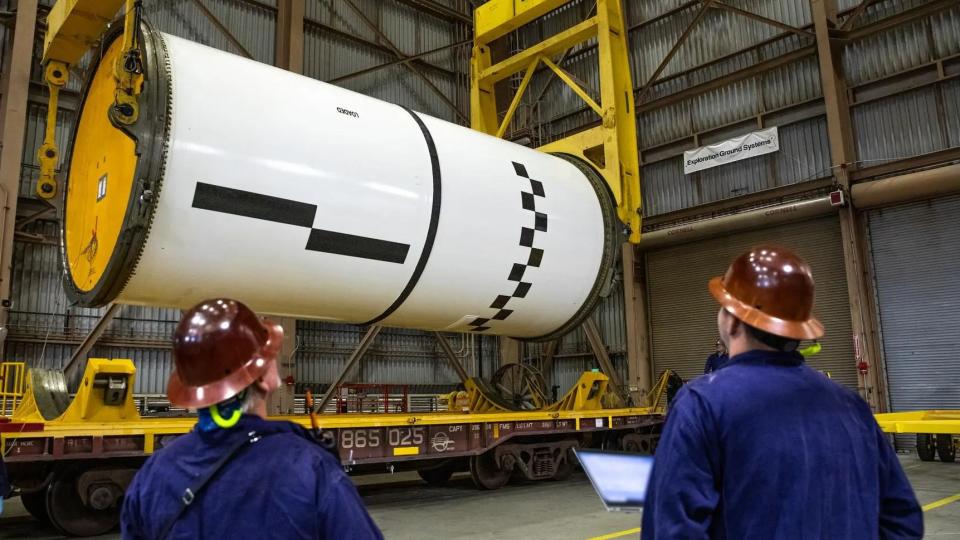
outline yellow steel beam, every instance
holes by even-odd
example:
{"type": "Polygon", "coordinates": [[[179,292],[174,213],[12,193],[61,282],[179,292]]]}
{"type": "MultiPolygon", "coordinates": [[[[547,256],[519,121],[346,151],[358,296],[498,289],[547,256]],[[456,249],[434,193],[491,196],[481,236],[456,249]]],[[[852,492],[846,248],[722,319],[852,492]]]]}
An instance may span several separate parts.
{"type": "Polygon", "coordinates": [[[599,115],[603,117],[603,111],[600,106],[592,98],[567,72],[558,66],[548,58],[543,58],[543,62],[564,82],[592,109],[599,115]]]}
{"type": "MultiPolygon", "coordinates": [[[[530,63],[527,68],[525,74],[517,91],[496,133],[496,137],[502,138],[506,131],[526,90],[528,87],[540,59],[539,57],[535,57],[530,63]]],[[[550,62],[545,57],[544,62],[550,62]]]]}
{"type": "Polygon", "coordinates": [[[573,46],[596,36],[596,29],[598,21],[596,17],[592,17],[544,41],[530,47],[517,54],[506,59],[481,71],[476,78],[481,82],[487,84],[493,84],[522,71],[534,58],[551,56],[559,53],[573,46]]]}
{"type": "Polygon", "coordinates": [[[889,433],[917,433],[940,434],[960,434],[960,411],[954,410],[931,410],[927,411],[913,411],[909,412],[876,414],[875,417],[882,430],[889,433]]]}
{"type": "Polygon", "coordinates": [[[529,84],[530,66],[541,60],[600,116],[602,125],[538,148],[545,152],[570,154],[589,162],[608,184],[620,220],[630,228],[629,242],[636,243],[640,241],[641,217],[640,171],[636,127],[636,114],[628,54],[625,20],[620,0],[596,0],[596,15],[495,64],[491,63],[490,41],[507,33],[566,3],[561,0],[491,0],[476,10],[475,16],[476,24],[471,77],[471,124],[474,129],[502,137],[514,114],[522,94],[529,84]],[[600,81],[600,99],[598,103],[566,72],[549,58],[591,38],[597,38],[600,81]],[[499,120],[496,96],[496,83],[524,70],[528,71],[503,120],[499,120]]]}
{"type": "Polygon", "coordinates": [[[492,82],[479,80],[478,75],[491,66],[491,51],[487,45],[475,45],[472,50],[471,63],[471,104],[470,111],[472,128],[487,134],[495,134],[498,130],[499,126],[494,85],[492,82]]]}
{"type": "Polygon", "coordinates": [[[523,26],[572,1],[573,0],[490,0],[477,8],[474,13],[475,31],[475,42],[486,44],[523,26]]]}
{"type": "Polygon", "coordinates": [[[51,9],[47,17],[48,28],[44,43],[43,63],[53,59],[70,65],[75,64],[100,37],[109,23],[118,13],[125,0],[59,0],[51,9]]]}
{"type": "Polygon", "coordinates": [[[605,143],[605,165],[604,176],[609,184],[619,184],[620,195],[616,199],[618,205],[618,216],[630,229],[629,242],[639,244],[641,227],[641,204],[639,156],[633,88],[628,53],[627,30],[620,0],[598,0],[598,48],[601,88],[601,101],[604,107],[603,124],[610,137],[616,140],[615,144],[605,143]]]}

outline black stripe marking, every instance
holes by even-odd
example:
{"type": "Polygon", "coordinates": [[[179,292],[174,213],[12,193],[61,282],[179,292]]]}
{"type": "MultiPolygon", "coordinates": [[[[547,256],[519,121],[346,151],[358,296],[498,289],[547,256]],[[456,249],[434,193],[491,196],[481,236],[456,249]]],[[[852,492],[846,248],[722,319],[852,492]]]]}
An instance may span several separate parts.
{"type": "Polygon", "coordinates": [[[512,162],[514,168],[517,175],[528,178],[530,178],[524,165],[516,162],[512,162]]]}
{"type": "Polygon", "coordinates": [[[312,229],[306,246],[308,250],[401,264],[405,262],[410,246],[406,244],[329,231],[317,229],[312,229]]]}
{"type": "Polygon", "coordinates": [[[527,264],[529,266],[535,267],[539,267],[542,261],[543,254],[543,250],[538,248],[532,248],[527,264]]]}
{"type": "Polygon", "coordinates": [[[530,181],[534,195],[541,197],[545,197],[545,194],[543,184],[539,181],[531,179],[530,181]]]}
{"type": "Polygon", "coordinates": [[[534,235],[535,231],[533,229],[525,227],[521,227],[521,232],[520,245],[524,247],[532,247],[533,243],[534,235]]]}
{"type": "Polygon", "coordinates": [[[367,237],[312,228],[317,211],[317,206],[297,201],[199,182],[197,182],[192,206],[195,208],[311,229],[306,248],[307,250],[400,264],[404,264],[410,245],[367,237]]]}
{"type": "Polygon", "coordinates": [[[530,289],[532,284],[528,282],[520,282],[513,293],[513,297],[522,298],[526,296],[530,289]]]}
{"type": "Polygon", "coordinates": [[[513,313],[513,310],[507,309],[501,309],[498,313],[493,316],[494,321],[495,320],[505,320],[509,315],[513,313]]]}
{"type": "Polygon", "coordinates": [[[509,281],[515,281],[519,282],[521,280],[526,269],[526,265],[517,263],[514,263],[508,278],[509,281]]]}
{"type": "Polygon", "coordinates": [[[522,200],[522,207],[527,210],[535,211],[535,206],[534,197],[533,193],[521,192],[522,200]]]}
{"type": "Polygon", "coordinates": [[[491,320],[487,318],[477,318],[470,322],[469,325],[477,327],[482,326],[491,320]]]}
{"type": "Polygon", "coordinates": [[[213,211],[240,216],[309,228],[312,227],[318,206],[295,201],[256,193],[197,182],[193,203],[194,208],[213,211]]]}
{"type": "Polygon", "coordinates": [[[407,284],[398,297],[384,312],[375,318],[362,324],[367,325],[374,324],[388,317],[400,307],[414,290],[424,270],[433,248],[437,232],[441,206],[441,170],[437,150],[433,138],[426,125],[415,112],[408,108],[404,107],[420,128],[427,146],[431,162],[433,182],[433,191],[431,215],[423,248],[412,275],[407,284]]]}
{"type": "Polygon", "coordinates": [[[535,228],[537,231],[546,232],[547,230],[547,216],[545,213],[535,212],[535,228]]]}
{"type": "Polygon", "coordinates": [[[511,298],[511,296],[503,295],[498,295],[494,302],[489,306],[494,309],[500,309],[504,307],[511,298]]]}

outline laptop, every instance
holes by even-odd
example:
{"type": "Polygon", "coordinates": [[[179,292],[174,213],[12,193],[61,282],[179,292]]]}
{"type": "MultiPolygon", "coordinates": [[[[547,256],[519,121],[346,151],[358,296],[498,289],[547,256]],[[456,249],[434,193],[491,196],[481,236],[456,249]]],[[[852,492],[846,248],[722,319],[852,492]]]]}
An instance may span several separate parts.
{"type": "Polygon", "coordinates": [[[574,452],[607,511],[640,512],[643,506],[653,464],[654,457],[630,453],[610,452],[575,448],[574,452]]]}

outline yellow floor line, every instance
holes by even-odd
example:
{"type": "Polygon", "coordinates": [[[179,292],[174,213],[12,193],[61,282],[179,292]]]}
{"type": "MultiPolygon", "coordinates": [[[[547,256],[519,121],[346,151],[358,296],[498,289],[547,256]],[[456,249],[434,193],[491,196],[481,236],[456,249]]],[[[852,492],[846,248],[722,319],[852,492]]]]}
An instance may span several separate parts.
{"type": "Polygon", "coordinates": [[[935,501],[923,506],[922,509],[925,512],[959,501],[960,501],[960,493],[955,495],[951,496],[935,501]]]}
{"type": "Polygon", "coordinates": [[[637,528],[629,529],[604,535],[590,538],[589,540],[609,540],[619,538],[630,535],[640,533],[641,528],[637,528]]]}

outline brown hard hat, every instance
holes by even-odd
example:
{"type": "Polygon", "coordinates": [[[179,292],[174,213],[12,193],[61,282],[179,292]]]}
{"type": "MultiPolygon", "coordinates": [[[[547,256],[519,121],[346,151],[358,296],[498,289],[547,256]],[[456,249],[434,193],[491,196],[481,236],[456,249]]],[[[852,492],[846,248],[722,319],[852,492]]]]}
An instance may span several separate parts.
{"type": "Polygon", "coordinates": [[[269,321],[262,322],[247,306],[234,300],[224,299],[213,299],[202,302],[185,312],[175,331],[173,349],[175,368],[169,379],[167,393],[170,403],[178,407],[203,408],[223,401],[238,394],[266,373],[279,354],[283,339],[282,327],[269,321]]]}
{"type": "Polygon", "coordinates": [[[724,276],[713,278],[709,283],[709,291],[725,310],[746,324],[775,335],[798,340],[821,338],[824,334],[824,327],[812,314],[814,299],[814,280],[809,265],[794,252],[784,247],[773,245],[761,245],[738,257],[730,266],[724,276]]]}

